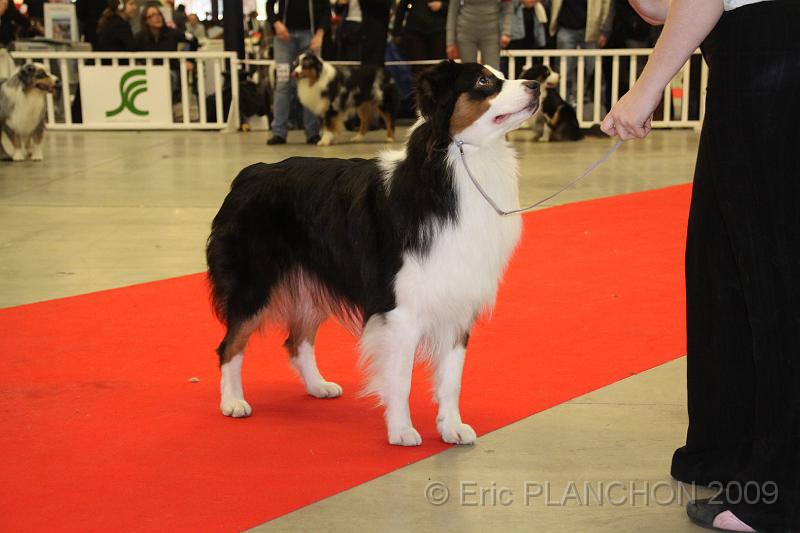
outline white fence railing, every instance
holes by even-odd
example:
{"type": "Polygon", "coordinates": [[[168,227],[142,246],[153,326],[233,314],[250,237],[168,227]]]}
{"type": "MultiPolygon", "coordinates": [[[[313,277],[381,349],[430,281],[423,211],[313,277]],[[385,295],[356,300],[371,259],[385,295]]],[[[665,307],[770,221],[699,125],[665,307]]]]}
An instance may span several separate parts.
{"type": "Polygon", "coordinates": [[[239,91],[238,76],[229,74],[237,71],[238,66],[235,52],[139,52],[133,53],[121,52],[25,51],[12,53],[12,57],[17,61],[42,63],[55,75],[59,77],[60,89],[47,97],[47,126],[51,129],[102,129],[107,130],[140,129],[198,129],[219,130],[239,127],[238,105],[239,91]],[[150,67],[158,64],[170,64],[171,80],[170,94],[162,97],[170,99],[172,112],[168,120],[155,123],[145,121],[135,122],[120,122],[86,123],[73,116],[73,107],[80,98],[79,72],[82,66],[101,67],[136,66],[150,67]],[[224,95],[230,91],[230,112],[224,108],[224,95]]]}
{"type": "MultiPolygon", "coordinates": [[[[582,128],[601,122],[609,105],[613,106],[639,76],[652,49],[646,49],[506,50],[501,55],[508,58],[508,77],[513,80],[519,75],[518,68],[530,68],[536,59],[561,73],[559,91],[562,96],[567,97],[568,78],[576,79],[575,107],[582,128]],[[594,74],[592,79],[588,79],[587,70],[588,62],[592,62],[594,74]],[[568,69],[569,58],[576,58],[576,65],[572,71],[568,69]],[[620,73],[623,68],[627,71],[625,77],[620,73]]],[[[705,110],[705,94],[708,77],[708,69],[698,49],[665,89],[662,102],[652,123],[652,128],[673,128],[700,127],[705,110]],[[697,81],[697,89],[693,85],[693,80],[697,81]]]]}
{"type": "MultiPolygon", "coordinates": [[[[16,60],[27,62],[35,61],[44,63],[61,80],[61,90],[53,96],[48,96],[47,107],[48,128],[55,129],[186,129],[230,130],[238,128],[240,119],[238,110],[239,82],[238,75],[230,75],[249,65],[274,67],[274,60],[238,60],[233,52],[203,52],[145,53],[28,51],[11,54],[16,60]],[[149,66],[171,60],[178,65],[173,70],[175,100],[171,121],[158,123],[85,123],[73,120],[72,107],[79,94],[78,72],[81,65],[118,66],[124,64],[149,66]],[[230,91],[230,112],[224,104],[224,93],[230,91]]],[[[513,79],[536,62],[543,62],[561,73],[559,91],[566,99],[569,81],[574,79],[574,100],[581,127],[588,127],[601,121],[609,106],[614,104],[637,79],[652,49],[610,49],[580,50],[505,50],[501,54],[507,64],[508,78],[513,79]],[[575,62],[573,70],[568,72],[571,57],[575,62]],[[594,68],[591,78],[587,67],[591,64],[594,68]]],[[[707,67],[697,51],[665,89],[663,98],[652,124],[653,128],[696,128],[700,126],[705,109],[705,92],[708,75],[707,67]]],[[[434,64],[439,60],[386,62],[386,66],[416,66],[434,64]]],[[[334,65],[357,65],[357,62],[333,61],[334,65]]]]}

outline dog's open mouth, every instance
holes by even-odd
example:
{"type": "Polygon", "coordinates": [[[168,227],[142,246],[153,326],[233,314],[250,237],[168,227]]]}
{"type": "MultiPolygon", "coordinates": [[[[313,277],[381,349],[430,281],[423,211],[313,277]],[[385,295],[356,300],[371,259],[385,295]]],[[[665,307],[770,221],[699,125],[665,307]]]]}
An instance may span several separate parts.
{"type": "Polygon", "coordinates": [[[508,120],[511,117],[520,114],[525,113],[531,115],[538,109],[538,99],[536,100],[532,100],[531,103],[526,106],[520,110],[515,112],[498,115],[494,117],[493,122],[496,124],[501,124],[508,120]]]}
{"type": "Polygon", "coordinates": [[[54,91],[54,84],[50,83],[43,82],[41,83],[37,83],[36,82],[35,87],[43,91],[45,91],[52,94],[54,91]]]}

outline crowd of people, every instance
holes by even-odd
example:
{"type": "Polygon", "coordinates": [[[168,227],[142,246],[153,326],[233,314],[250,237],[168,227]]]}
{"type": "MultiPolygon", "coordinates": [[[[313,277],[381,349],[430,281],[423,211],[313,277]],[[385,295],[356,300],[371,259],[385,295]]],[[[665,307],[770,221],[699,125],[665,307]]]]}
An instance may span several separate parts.
{"type": "MultiPolygon", "coordinates": [[[[381,66],[387,59],[412,61],[451,58],[485,63],[508,73],[508,58],[501,58],[501,50],[649,47],[653,45],[657,36],[654,29],[638,16],[625,0],[264,0],[265,21],[260,19],[254,10],[245,17],[244,30],[249,58],[276,60],[276,74],[273,103],[272,143],[285,142],[288,128],[303,126],[310,142],[318,136],[313,116],[297,117],[294,83],[287,69],[302,51],[310,48],[327,60],[346,60],[381,66]]],[[[201,21],[197,14],[187,12],[184,5],[174,5],[172,0],[76,0],[76,9],[82,37],[96,51],[147,52],[194,50],[206,39],[210,21],[201,21]]],[[[25,0],[25,15],[19,11],[12,0],[0,0],[0,46],[6,46],[16,38],[29,37],[41,33],[42,27],[36,16],[44,0],[25,0]]],[[[573,56],[567,63],[567,101],[576,105],[575,60],[573,56]]],[[[592,81],[594,61],[585,64],[587,88],[592,81]]],[[[407,75],[405,92],[410,95],[411,76],[407,75]]],[[[176,61],[171,75],[174,83],[178,75],[176,61]]],[[[518,58],[515,71],[519,73],[524,60],[518,58]]]]}

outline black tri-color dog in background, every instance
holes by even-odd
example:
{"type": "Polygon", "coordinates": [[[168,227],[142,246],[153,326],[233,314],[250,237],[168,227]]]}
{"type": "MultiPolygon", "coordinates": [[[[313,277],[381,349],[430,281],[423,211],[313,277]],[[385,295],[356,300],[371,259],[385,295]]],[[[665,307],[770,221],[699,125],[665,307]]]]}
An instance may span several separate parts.
{"type": "Polygon", "coordinates": [[[341,396],[342,387],[323,378],[316,365],[314,346],[318,326],[331,315],[361,337],[361,358],[368,375],[366,393],[375,394],[384,407],[389,443],[418,446],[422,441],[411,420],[408,401],[415,357],[428,359],[434,372],[434,392],[438,406],[437,427],[444,442],[469,445],[477,438],[473,429],[462,421],[459,406],[462,370],[470,330],[477,316],[493,305],[499,282],[521,234],[520,217],[499,217],[471,182],[465,166],[495,200],[508,209],[518,207],[517,159],[504,136],[534,114],[540,98],[537,81],[508,81],[488,66],[444,62],[422,73],[417,84],[419,119],[411,130],[404,149],[386,152],[373,159],[346,159],[293,157],[274,164],[259,163],[245,168],[238,175],[213,222],[207,246],[208,272],[214,308],[228,329],[217,350],[221,369],[221,411],[226,416],[247,417],[252,409],[244,397],[241,376],[243,356],[249,337],[264,323],[287,329],[286,350],[308,393],[321,399],[341,396]],[[458,142],[463,142],[466,166],[459,153],[458,142]]]}

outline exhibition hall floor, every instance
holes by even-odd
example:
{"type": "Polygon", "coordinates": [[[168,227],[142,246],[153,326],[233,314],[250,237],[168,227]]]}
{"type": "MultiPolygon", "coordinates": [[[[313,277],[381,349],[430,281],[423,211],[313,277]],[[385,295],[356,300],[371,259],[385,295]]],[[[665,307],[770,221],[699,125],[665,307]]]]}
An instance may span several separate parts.
{"type": "MultiPolygon", "coordinates": [[[[203,288],[204,248],[211,220],[236,173],[247,164],[299,155],[370,157],[384,148],[381,132],[370,132],[366,143],[321,148],[304,145],[301,133],[293,132],[286,146],[266,147],[264,133],[138,132],[47,132],[44,162],[0,163],[0,326],[4,331],[1,391],[6,403],[0,446],[20,452],[3,454],[0,469],[14,478],[0,490],[0,508],[17,505],[14,517],[0,516],[0,529],[133,530],[293,531],[323,528],[336,531],[695,531],[681,507],[691,494],[669,478],[671,452],[683,443],[686,427],[681,257],[698,133],[691,131],[656,132],[643,141],[629,142],[583,182],[526,219],[525,237],[501,288],[495,317],[482,321],[470,350],[476,352],[473,373],[463,388],[465,422],[473,411],[479,438],[475,446],[454,448],[439,443],[428,427],[434,408],[425,397],[413,404],[424,441],[418,450],[387,448],[380,414],[367,400],[351,400],[358,387],[353,343],[331,324],[325,338],[343,352],[335,361],[349,386],[342,401],[303,400],[294,419],[290,407],[303,391],[282,374],[275,378],[276,395],[269,395],[271,365],[287,367],[279,340],[268,335],[248,356],[244,383],[255,412],[249,420],[230,420],[216,412],[213,343],[218,333],[203,288]],[[193,351],[174,355],[175,361],[198,361],[193,373],[172,384],[164,373],[185,371],[178,365],[136,366],[141,350],[177,350],[164,332],[172,333],[193,351]],[[245,470],[232,436],[244,442],[257,436],[272,445],[242,444],[256,468],[272,465],[284,480],[245,470]],[[272,441],[264,429],[285,422],[292,432],[272,441]],[[109,456],[75,458],[76,450],[105,450],[109,456]],[[148,435],[148,420],[175,439],[148,435]],[[491,364],[493,345],[505,353],[504,363],[491,364]],[[321,435],[328,430],[337,440],[328,446],[321,435]],[[342,418],[341,428],[326,427],[326,421],[342,418]],[[159,410],[159,388],[168,388],[159,410]],[[154,302],[166,318],[155,319],[154,302]],[[192,454],[198,447],[215,453],[192,454]],[[47,364],[48,352],[59,356],[47,364]]],[[[589,139],[576,143],[535,143],[526,130],[511,135],[520,156],[521,202],[532,202],[560,188],[609,150],[610,139],[589,139]]]]}

